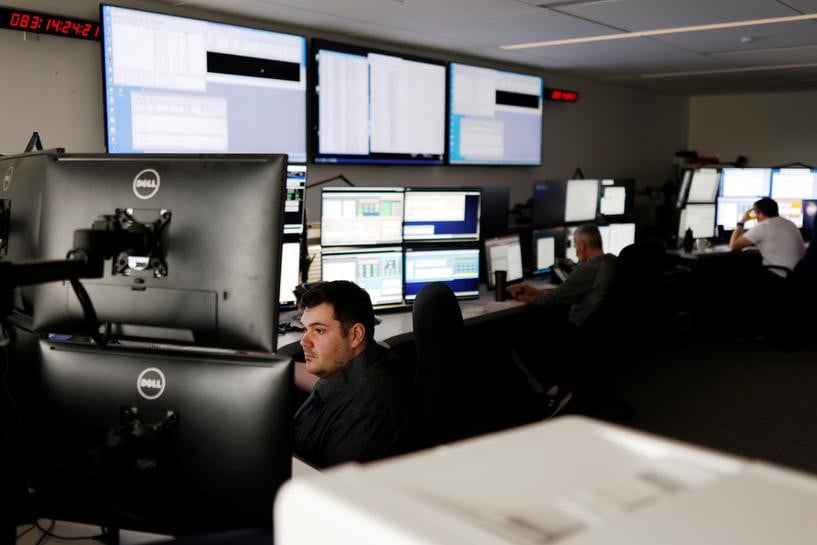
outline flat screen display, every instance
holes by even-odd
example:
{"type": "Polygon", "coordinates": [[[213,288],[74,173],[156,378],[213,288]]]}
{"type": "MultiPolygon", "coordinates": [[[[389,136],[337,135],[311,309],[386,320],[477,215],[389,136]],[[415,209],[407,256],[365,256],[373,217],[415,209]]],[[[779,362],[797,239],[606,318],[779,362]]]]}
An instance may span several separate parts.
{"type": "Polygon", "coordinates": [[[636,223],[614,223],[607,225],[599,226],[599,230],[602,237],[602,243],[604,252],[618,256],[621,250],[635,242],[636,223]]]}
{"type": "MultiPolygon", "coordinates": [[[[735,229],[736,224],[745,212],[750,210],[758,199],[757,197],[752,196],[748,197],[718,197],[717,204],[717,218],[716,223],[721,226],[726,231],[731,231],[735,229]]],[[[751,219],[745,223],[745,228],[749,229],[756,223],[756,219],[751,219]]]]}
{"type": "Polygon", "coordinates": [[[543,82],[541,77],[456,63],[450,63],[449,108],[449,127],[448,148],[450,164],[541,165],[543,82]]]}
{"type": "Polygon", "coordinates": [[[479,296],[479,248],[425,249],[405,248],[405,297],[407,301],[412,301],[423,287],[430,283],[438,281],[447,284],[458,298],[475,298],[479,296]]]}
{"type": "Polygon", "coordinates": [[[598,209],[599,213],[606,218],[623,218],[632,216],[634,211],[635,191],[635,180],[628,178],[622,178],[620,179],[601,179],[599,187],[599,200],[598,209]]]}
{"type": "Polygon", "coordinates": [[[282,246],[282,251],[279,294],[279,303],[282,308],[294,308],[296,301],[296,297],[294,291],[300,281],[300,242],[296,239],[299,237],[291,237],[295,240],[285,240],[282,246]]]}
{"type": "Polygon", "coordinates": [[[403,237],[405,241],[478,241],[480,232],[480,189],[424,189],[406,188],[404,208],[404,218],[403,237]]]}
{"type": "Polygon", "coordinates": [[[534,183],[533,192],[533,222],[534,226],[543,227],[551,227],[565,224],[565,211],[566,191],[567,183],[563,180],[554,180],[552,181],[540,181],[534,183]]]}
{"type": "Polygon", "coordinates": [[[495,271],[502,270],[506,271],[508,283],[522,280],[523,276],[523,272],[522,255],[519,234],[491,239],[485,241],[485,251],[487,279],[489,288],[494,288],[494,275],[495,271]]]}
{"type": "Polygon", "coordinates": [[[817,199],[817,169],[795,168],[772,169],[772,186],[771,197],[774,199],[817,199]]]}
{"type": "Polygon", "coordinates": [[[682,240],[688,228],[692,230],[693,238],[711,238],[716,236],[715,222],[716,216],[716,208],[714,204],[689,204],[681,213],[679,224],[678,239],[682,240]]]}
{"type": "Polygon", "coordinates": [[[597,206],[599,198],[599,180],[577,179],[575,180],[568,180],[566,193],[564,218],[566,223],[588,221],[594,221],[596,218],[597,206]]]}
{"type": "Polygon", "coordinates": [[[557,258],[564,257],[565,240],[564,242],[565,232],[563,228],[554,228],[550,229],[540,229],[532,231],[533,259],[533,274],[542,274],[550,272],[555,263],[557,258]]]}
{"type": "Polygon", "coordinates": [[[315,163],[356,163],[443,164],[445,156],[445,107],[446,67],[444,62],[363,48],[339,43],[314,40],[312,45],[317,120],[315,138],[315,163]]]}
{"type": "Polygon", "coordinates": [[[284,224],[284,234],[302,234],[304,225],[304,197],[306,181],[306,175],[307,169],[306,165],[297,165],[289,164],[287,168],[286,194],[284,224]]]}
{"type": "Polygon", "coordinates": [[[771,169],[767,168],[723,168],[721,175],[721,191],[720,195],[724,197],[767,197],[770,195],[771,183],[771,169]]]}
{"type": "Polygon", "coordinates": [[[374,306],[401,304],[403,300],[403,253],[400,247],[387,248],[342,250],[328,250],[322,253],[322,281],[346,280],[354,282],[367,291],[374,306]]]}
{"type": "Polygon", "coordinates": [[[321,207],[321,246],[353,246],[402,243],[403,228],[404,188],[324,188],[322,192],[321,207]]]}
{"type": "Polygon", "coordinates": [[[693,172],[687,200],[688,203],[714,203],[717,196],[720,179],[720,175],[717,169],[698,169],[693,172]]]}

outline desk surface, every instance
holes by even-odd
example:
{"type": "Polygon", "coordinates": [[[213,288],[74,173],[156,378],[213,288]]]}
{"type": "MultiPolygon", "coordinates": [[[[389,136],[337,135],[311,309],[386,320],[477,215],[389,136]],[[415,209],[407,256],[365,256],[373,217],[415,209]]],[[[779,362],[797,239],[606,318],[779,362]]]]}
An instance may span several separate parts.
{"type": "MultiPolygon", "coordinates": [[[[459,301],[465,324],[474,324],[486,319],[495,319],[502,316],[519,312],[525,307],[524,303],[511,299],[500,302],[495,300],[494,291],[489,289],[484,285],[480,285],[480,295],[478,299],[464,300],[459,301]]],[[[375,340],[391,346],[405,340],[413,335],[413,328],[411,306],[397,311],[390,310],[381,314],[375,313],[382,321],[375,328],[375,340]]],[[[278,350],[285,354],[289,354],[296,349],[302,336],[302,332],[289,332],[278,337],[278,350]]],[[[555,287],[555,285],[546,280],[533,279],[526,281],[535,288],[555,287]]],[[[279,321],[284,322],[296,319],[299,311],[289,311],[280,314],[279,321]]]]}

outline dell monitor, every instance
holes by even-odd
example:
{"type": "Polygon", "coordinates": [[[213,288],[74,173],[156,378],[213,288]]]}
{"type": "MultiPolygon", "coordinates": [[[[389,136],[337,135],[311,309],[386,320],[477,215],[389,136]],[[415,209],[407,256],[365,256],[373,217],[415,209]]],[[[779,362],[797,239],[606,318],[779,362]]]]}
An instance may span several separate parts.
{"type": "Polygon", "coordinates": [[[27,395],[17,395],[28,438],[34,447],[28,463],[38,516],[165,534],[190,534],[241,528],[271,526],[272,503],[279,486],[291,477],[292,451],[292,417],[295,407],[292,361],[270,355],[242,356],[226,351],[210,351],[206,354],[185,350],[165,351],[119,346],[100,347],[81,344],[40,341],[37,352],[25,363],[36,369],[27,395]]]}
{"type": "Polygon", "coordinates": [[[535,182],[533,188],[533,225],[536,227],[553,227],[565,224],[565,207],[567,184],[563,179],[558,181],[543,181],[535,182]]]}
{"type": "Polygon", "coordinates": [[[607,225],[598,226],[602,239],[603,249],[605,253],[609,253],[618,256],[621,250],[635,242],[636,223],[615,223],[607,225]]]}
{"type": "Polygon", "coordinates": [[[679,240],[683,240],[687,229],[691,229],[694,238],[712,238],[716,236],[716,208],[714,204],[689,204],[682,210],[679,223],[678,236],[679,240]]]}
{"type": "Polygon", "coordinates": [[[387,244],[401,244],[403,239],[404,188],[374,188],[342,187],[340,188],[323,188],[321,198],[321,246],[353,246],[387,244]]]}
{"type": "Polygon", "coordinates": [[[509,227],[510,193],[510,188],[506,186],[482,186],[481,191],[480,230],[480,237],[484,239],[503,235],[507,234],[509,227]]]}
{"type": "Polygon", "coordinates": [[[501,270],[506,271],[506,280],[509,284],[523,280],[523,269],[522,254],[519,235],[516,234],[507,236],[485,240],[485,257],[486,265],[487,283],[489,288],[493,289],[495,284],[494,280],[495,272],[501,270]]]}
{"type": "Polygon", "coordinates": [[[564,215],[564,222],[570,223],[594,221],[596,219],[597,207],[599,199],[599,180],[579,179],[576,179],[567,181],[564,215]]]}
{"type": "Polygon", "coordinates": [[[327,249],[321,253],[322,265],[322,281],[348,280],[355,283],[365,290],[369,295],[373,306],[381,308],[388,306],[400,305],[403,301],[403,252],[401,247],[380,247],[374,248],[340,249],[327,249]]]}
{"type": "Polygon", "coordinates": [[[292,162],[306,162],[306,39],[302,36],[103,4],[101,10],[106,141],[108,153],[286,153],[292,162]]]}
{"type": "Polygon", "coordinates": [[[290,164],[287,168],[286,193],[285,209],[284,214],[284,234],[299,234],[303,233],[304,227],[304,213],[305,209],[304,200],[307,168],[306,165],[296,165],[290,164]]]}
{"type": "MultiPolygon", "coordinates": [[[[101,322],[112,325],[118,335],[157,338],[228,348],[273,352],[275,346],[285,191],[286,157],[279,155],[141,155],[66,154],[49,156],[44,169],[44,183],[38,259],[61,260],[75,247],[74,231],[100,227],[128,233],[148,233],[148,243],[140,247],[122,247],[105,262],[101,277],[81,280],[101,322]]],[[[35,330],[57,333],[88,333],[81,306],[67,283],[50,283],[33,287],[33,319],[35,330]]]]}
{"type": "Polygon", "coordinates": [[[634,211],[635,191],[635,179],[601,179],[599,189],[599,202],[598,207],[599,213],[608,220],[612,220],[618,218],[628,218],[632,216],[634,211]]]}
{"type": "Polygon", "coordinates": [[[532,231],[533,261],[532,271],[534,275],[544,274],[550,272],[555,264],[557,259],[564,257],[565,241],[565,231],[561,228],[553,228],[549,229],[540,229],[532,231]]]}
{"type": "Polygon", "coordinates": [[[541,164],[543,97],[543,80],[539,76],[456,63],[451,63],[449,67],[449,107],[448,116],[449,132],[448,143],[449,163],[453,165],[532,165],[537,166],[541,164]]]}
{"type": "Polygon", "coordinates": [[[770,196],[771,186],[771,169],[767,168],[723,168],[721,175],[721,186],[720,195],[723,197],[735,198],[746,197],[754,197],[758,198],[770,196]]]}
{"type": "Polygon", "coordinates": [[[413,301],[421,289],[430,283],[438,281],[444,283],[449,286],[457,297],[461,299],[479,297],[479,247],[447,247],[445,248],[405,248],[404,274],[405,296],[406,301],[413,301]]]}
{"type": "Polygon", "coordinates": [[[480,236],[480,188],[444,189],[418,188],[405,188],[403,239],[407,242],[446,242],[478,241],[480,236]]]}
{"type": "Polygon", "coordinates": [[[817,169],[797,168],[777,168],[772,170],[772,182],[771,197],[776,200],[779,199],[805,199],[810,200],[817,199],[817,169]]]}
{"type": "Polygon", "coordinates": [[[704,203],[709,204],[715,202],[717,197],[720,179],[720,175],[717,169],[708,169],[704,168],[695,170],[692,176],[686,203],[704,203]]]}
{"type": "Polygon", "coordinates": [[[315,93],[316,130],[313,134],[316,163],[423,164],[443,164],[445,155],[445,107],[446,67],[444,62],[397,53],[320,40],[312,40],[312,52],[315,93]]]}
{"type": "Polygon", "coordinates": [[[279,295],[279,309],[290,309],[295,308],[296,304],[295,288],[299,285],[301,277],[300,272],[301,242],[297,235],[285,235],[282,245],[280,274],[279,295]]]}

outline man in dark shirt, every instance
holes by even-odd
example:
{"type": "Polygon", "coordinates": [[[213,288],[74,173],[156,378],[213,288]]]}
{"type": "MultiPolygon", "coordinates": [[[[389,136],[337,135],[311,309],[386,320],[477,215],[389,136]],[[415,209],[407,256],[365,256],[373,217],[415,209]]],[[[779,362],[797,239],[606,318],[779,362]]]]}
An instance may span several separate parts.
{"type": "Polygon", "coordinates": [[[294,420],[295,436],[295,453],[316,466],[325,467],[348,461],[365,462],[400,453],[409,428],[409,405],[408,388],[395,355],[374,341],[374,315],[369,295],[354,283],[345,281],[323,282],[303,295],[300,305],[303,312],[301,320],[305,330],[301,343],[306,360],[305,371],[319,377],[309,397],[296,413],[294,420]]]}

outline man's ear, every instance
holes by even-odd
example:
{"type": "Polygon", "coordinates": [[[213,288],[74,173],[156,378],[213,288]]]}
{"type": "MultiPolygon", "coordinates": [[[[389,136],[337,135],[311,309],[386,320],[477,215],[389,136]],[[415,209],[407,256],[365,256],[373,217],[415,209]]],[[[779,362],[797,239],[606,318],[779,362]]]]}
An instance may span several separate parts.
{"type": "Polygon", "coordinates": [[[352,325],[350,329],[351,343],[352,348],[356,348],[364,342],[366,334],[365,326],[359,322],[352,325]]]}

